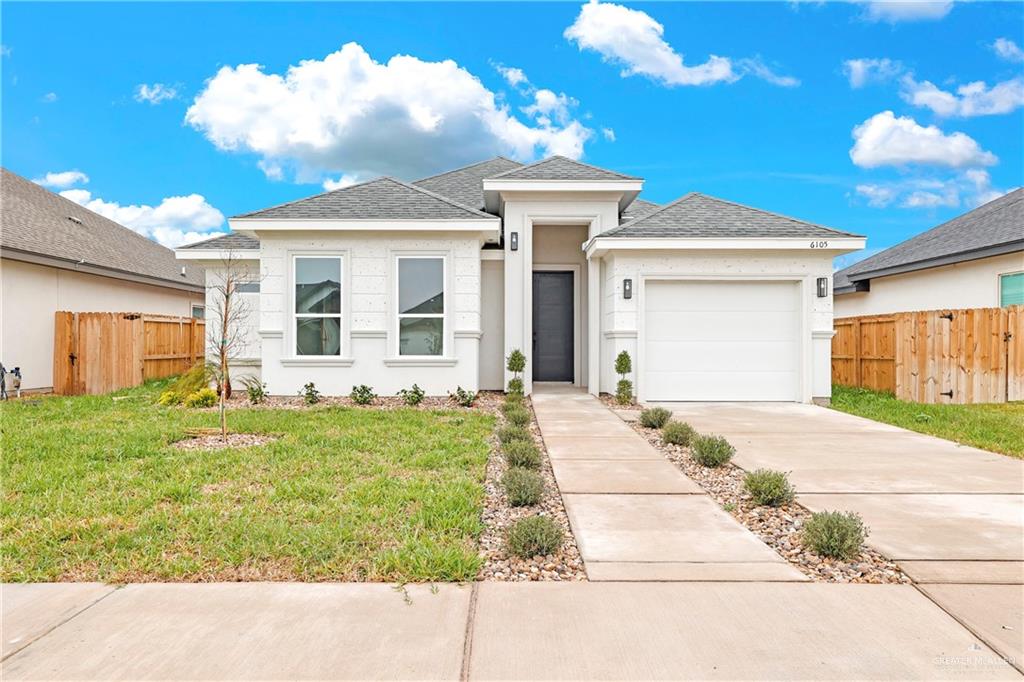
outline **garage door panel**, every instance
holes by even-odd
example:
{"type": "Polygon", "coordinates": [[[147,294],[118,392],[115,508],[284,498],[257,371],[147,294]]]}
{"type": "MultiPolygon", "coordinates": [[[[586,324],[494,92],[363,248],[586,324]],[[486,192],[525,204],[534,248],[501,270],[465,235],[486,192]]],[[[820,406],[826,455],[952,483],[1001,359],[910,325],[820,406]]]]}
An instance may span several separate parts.
{"type": "Polygon", "coordinates": [[[737,395],[757,395],[756,400],[771,401],[793,401],[796,397],[792,388],[797,378],[797,372],[705,372],[695,371],[691,372],[664,372],[650,378],[646,399],[652,401],[728,401],[737,400],[737,395]]]}
{"type": "Polygon", "coordinates": [[[792,350],[792,343],[787,341],[769,342],[724,340],[709,344],[699,341],[675,342],[652,342],[647,344],[648,355],[645,361],[648,367],[655,368],[654,372],[688,370],[745,371],[762,371],[766,368],[785,371],[796,371],[797,363],[792,350]]]}
{"type": "Polygon", "coordinates": [[[797,287],[792,281],[764,281],[746,282],[681,280],[677,281],[652,281],[645,284],[646,310],[651,311],[702,311],[741,310],[754,311],[760,310],[781,312],[798,310],[798,301],[790,295],[797,287]]]}
{"type": "Polygon", "coordinates": [[[669,280],[645,282],[643,358],[641,364],[641,389],[646,400],[769,400],[790,401],[799,399],[800,375],[801,292],[795,281],[724,281],[669,280]]]}
{"type": "Polygon", "coordinates": [[[703,311],[699,312],[649,312],[645,329],[647,339],[653,342],[701,340],[712,341],[737,339],[748,335],[752,328],[758,330],[760,339],[792,341],[800,320],[795,313],[755,311],[739,313],[720,311],[703,311]]]}

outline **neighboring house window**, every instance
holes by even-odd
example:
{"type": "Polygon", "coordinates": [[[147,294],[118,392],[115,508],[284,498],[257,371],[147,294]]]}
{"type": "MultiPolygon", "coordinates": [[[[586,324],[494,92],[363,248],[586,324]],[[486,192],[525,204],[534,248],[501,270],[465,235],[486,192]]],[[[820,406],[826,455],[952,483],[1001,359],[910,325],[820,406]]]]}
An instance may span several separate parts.
{"type": "Polygon", "coordinates": [[[445,261],[444,257],[399,257],[397,263],[398,293],[398,355],[411,356],[442,356],[444,351],[445,323],[445,299],[444,295],[445,261]]]}
{"type": "Polygon", "coordinates": [[[342,304],[341,297],[342,261],[341,257],[294,257],[294,315],[295,351],[297,355],[314,356],[337,356],[341,353],[342,304]]]}
{"type": "Polygon", "coordinates": [[[260,293],[260,282],[241,282],[236,284],[234,289],[236,293],[260,293]]]}
{"type": "Polygon", "coordinates": [[[205,319],[205,307],[198,305],[192,305],[192,311],[191,316],[196,319],[205,319]]]}
{"type": "Polygon", "coordinates": [[[1024,305],[1024,272],[1000,275],[1000,305],[1003,307],[1014,305],[1024,305]]]}

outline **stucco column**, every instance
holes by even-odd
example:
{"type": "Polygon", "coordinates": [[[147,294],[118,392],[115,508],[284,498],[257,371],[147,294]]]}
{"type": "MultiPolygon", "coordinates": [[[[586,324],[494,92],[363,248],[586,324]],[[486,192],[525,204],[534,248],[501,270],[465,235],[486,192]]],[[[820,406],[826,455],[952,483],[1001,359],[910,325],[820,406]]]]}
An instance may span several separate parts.
{"type": "Polygon", "coordinates": [[[588,257],[587,265],[588,315],[588,350],[587,389],[590,394],[597,396],[600,391],[600,337],[601,318],[600,314],[601,304],[601,264],[599,259],[594,257],[588,257]]]}

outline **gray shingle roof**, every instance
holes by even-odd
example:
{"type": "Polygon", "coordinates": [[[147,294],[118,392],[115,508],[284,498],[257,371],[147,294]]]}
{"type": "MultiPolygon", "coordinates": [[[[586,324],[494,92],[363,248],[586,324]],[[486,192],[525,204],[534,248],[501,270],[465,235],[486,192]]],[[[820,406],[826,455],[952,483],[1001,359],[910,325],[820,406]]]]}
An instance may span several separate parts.
{"type": "Polygon", "coordinates": [[[227,251],[236,250],[254,250],[259,249],[259,240],[255,238],[232,232],[184,246],[178,248],[183,249],[227,251]]]}
{"type": "Polygon", "coordinates": [[[661,205],[637,197],[627,208],[621,217],[621,222],[624,223],[637,218],[645,216],[658,209],[661,205]]]}
{"type": "Polygon", "coordinates": [[[482,180],[522,166],[521,163],[500,156],[495,158],[443,173],[414,181],[413,184],[454,200],[466,206],[483,209],[484,203],[482,180]]]}
{"type": "Polygon", "coordinates": [[[1007,247],[1003,252],[1012,252],[1015,244],[1024,250],[1024,187],[1007,194],[962,215],[859,262],[837,273],[848,281],[867,279],[874,273],[896,269],[908,271],[934,266],[937,259],[942,259],[943,264],[971,259],[987,249],[1007,247]]]}
{"type": "Polygon", "coordinates": [[[698,193],[690,193],[641,217],[602,233],[600,237],[631,238],[827,238],[860,236],[843,232],[698,193]]]}
{"type": "Polygon", "coordinates": [[[567,158],[563,156],[554,156],[498,174],[487,179],[546,180],[612,181],[633,180],[641,180],[639,178],[604,169],[567,158]]]}
{"type": "Polygon", "coordinates": [[[386,220],[470,220],[495,217],[422,188],[388,177],[383,177],[374,180],[237,216],[234,218],[254,219],[386,220]]]}
{"type": "Polygon", "coordinates": [[[2,169],[0,197],[0,247],[75,263],[82,261],[86,264],[122,273],[162,280],[179,285],[204,286],[205,276],[202,268],[192,265],[185,266],[186,277],[181,276],[183,264],[176,259],[173,251],[115,222],[97,214],[6,169],[2,169]]]}

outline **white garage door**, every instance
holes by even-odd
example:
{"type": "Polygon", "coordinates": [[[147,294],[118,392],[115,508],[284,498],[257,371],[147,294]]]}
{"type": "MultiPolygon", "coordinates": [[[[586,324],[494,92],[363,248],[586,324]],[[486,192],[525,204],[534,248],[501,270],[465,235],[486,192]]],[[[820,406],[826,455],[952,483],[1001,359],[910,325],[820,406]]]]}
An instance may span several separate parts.
{"type": "Polygon", "coordinates": [[[791,281],[653,281],[645,282],[644,354],[641,367],[643,399],[674,401],[799,401],[800,366],[799,339],[801,325],[799,284],[791,281]]]}

